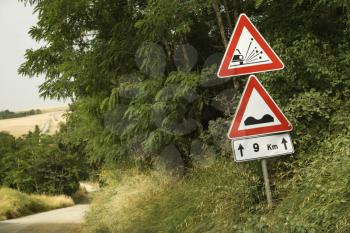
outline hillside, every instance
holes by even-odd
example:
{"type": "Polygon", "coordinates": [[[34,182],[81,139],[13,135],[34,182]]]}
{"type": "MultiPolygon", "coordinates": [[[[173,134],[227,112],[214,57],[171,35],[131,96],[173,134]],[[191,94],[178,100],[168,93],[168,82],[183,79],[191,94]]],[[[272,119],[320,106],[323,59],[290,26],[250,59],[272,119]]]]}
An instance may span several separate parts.
{"type": "Polygon", "coordinates": [[[45,133],[52,134],[58,130],[60,123],[65,121],[64,115],[68,108],[67,106],[58,107],[43,108],[39,110],[43,113],[31,116],[2,120],[0,120],[0,131],[5,131],[17,137],[27,133],[29,131],[34,129],[37,124],[41,131],[45,133]]]}

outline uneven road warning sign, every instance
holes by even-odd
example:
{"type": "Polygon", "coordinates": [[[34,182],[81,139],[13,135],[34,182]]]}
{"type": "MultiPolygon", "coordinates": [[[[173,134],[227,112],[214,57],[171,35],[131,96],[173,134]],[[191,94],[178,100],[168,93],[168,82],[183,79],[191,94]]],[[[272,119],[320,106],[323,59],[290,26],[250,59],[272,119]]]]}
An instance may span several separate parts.
{"type": "Polygon", "coordinates": [[[294,154],[294,148],[290,137],[288,133],[281,133],[283,134],[278,134],[265,136],[261,137],[249,138],[232,141],[232,145],[234,153],[234,158],[236,162],[241,162],[250,160],[261,159],[269,157],[272,157],[289,154],[294,154]]]}
{"type": "Polygon", "coordinates": [[[293,128],[291,124],[274,101],[259,81],[254,75],[251,74],[244,90],[242,97],[238,106],[228,134],[228,139],[234,139],[264,135],[272,134],[280,132],[287,132],[292,130],[293,128]]]}
{"type": "Polygon", "coordinates": [[[284,68],[284,64],[282,62],[245,14],[241,14],[238,20],[228,46],[217,74],[221,78],[256,73],[275,70],[279,70],[284,68]]]}

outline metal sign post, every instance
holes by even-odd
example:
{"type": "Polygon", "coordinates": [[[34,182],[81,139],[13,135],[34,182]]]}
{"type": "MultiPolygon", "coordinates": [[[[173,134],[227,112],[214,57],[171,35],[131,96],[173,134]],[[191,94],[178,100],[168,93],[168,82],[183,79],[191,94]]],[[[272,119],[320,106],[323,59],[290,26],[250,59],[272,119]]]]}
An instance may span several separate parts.
{"type": "Polygon", "coordinates": [[[267,200],[268,206],[268,208],[271,208],[273,204],[272,201],[272,197],[271,193],[270,184],[268,173],[266,159],[262,159],[261,161],[263,176],[264,180],[265,192],[267,200]]]}
{"type": "Polygon", "coordinates": [[[290,154],[294,153],[294,149],[289,133],[281,133],[278,134],[248,138],[233,140],[231,141],[232,149],[234,153],[234,160],[237,162],[242,162],[254,160],[260,160],[262,168],[264,182],[265,192],[267,200],[268,208],[271,208],[273,204],[270,186],[270,182],[268,172],[266,158],[290,154]]]}

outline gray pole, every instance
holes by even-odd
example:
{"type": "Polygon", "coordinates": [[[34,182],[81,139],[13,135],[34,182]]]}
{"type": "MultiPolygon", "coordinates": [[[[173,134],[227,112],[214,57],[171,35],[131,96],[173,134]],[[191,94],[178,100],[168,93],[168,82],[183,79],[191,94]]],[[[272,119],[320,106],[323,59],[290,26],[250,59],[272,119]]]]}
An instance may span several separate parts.
{"type": "Polygon", "coordinates": [[[268,208],[271,208],[272,206],[272,197],[271,193],[270,184],[268,173],[266,161],[266,159],[262,159],[261,162],[263,174],[264,182],[265,186],[265,190],[268,206],[268,208]]]}

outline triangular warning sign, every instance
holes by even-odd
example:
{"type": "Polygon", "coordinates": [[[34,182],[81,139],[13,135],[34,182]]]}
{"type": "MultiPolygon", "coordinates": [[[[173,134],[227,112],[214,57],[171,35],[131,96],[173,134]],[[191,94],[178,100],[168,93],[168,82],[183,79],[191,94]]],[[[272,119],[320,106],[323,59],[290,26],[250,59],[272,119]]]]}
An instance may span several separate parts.
{"type": "Polygon", "coordinates": [[[279,70],[284,68],[284,64],[282,62],[256,28],[245,14],[241,14],[236,25],[234,30],[217,74],[221,78],[256,73],[275,70],[279,70]]]}
{"type": "Polygon", "coordinates": [[[228,138],[233,139],[247,137],[251,137],[259,135],[265,135],[274,133],[291,131],[293,128],[291,124],[265,89],[259,81],[254,75],[251,75],[244,90],[242,97],[238,106],[228,134],[228,138]]]}

